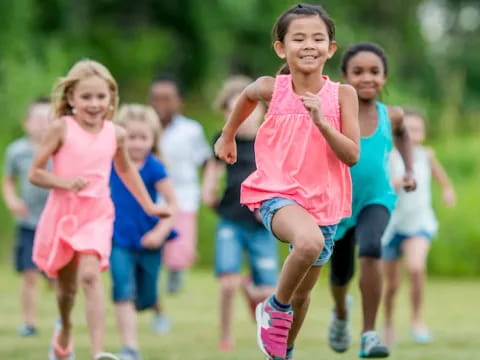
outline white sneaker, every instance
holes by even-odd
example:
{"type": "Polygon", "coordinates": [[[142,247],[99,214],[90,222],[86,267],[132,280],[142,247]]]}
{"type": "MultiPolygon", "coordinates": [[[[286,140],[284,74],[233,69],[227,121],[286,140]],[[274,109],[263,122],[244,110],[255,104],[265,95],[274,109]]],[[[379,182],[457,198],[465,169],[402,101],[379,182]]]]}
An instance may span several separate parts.
{"type": "Polygon", "coordinates": [[[331,348],[336,352],[341,353],[347,351],[351,344],[351,336],[350,331],[349,322],[353,299],[349,294],[346,298],[347,316],[345,320],[338,319],[335,310],[332,311],[332,319],[329,326],[328,335],[328,341],[331,348]]]}
{"type": "Polygon", "coordinates": [[[378,335],[375,331],[368,331],[362,334],[359,355],[359,357],[364,358],[383,358],[389,356],[389,351],[388,347],[384,344],[378,335]]]}
{"type": "Polygon", "coordinates": [[[112,353],[102,352],[96,354],[94,359],[97,360],[119,360],[119,358],[113,354],[112,353]]]}

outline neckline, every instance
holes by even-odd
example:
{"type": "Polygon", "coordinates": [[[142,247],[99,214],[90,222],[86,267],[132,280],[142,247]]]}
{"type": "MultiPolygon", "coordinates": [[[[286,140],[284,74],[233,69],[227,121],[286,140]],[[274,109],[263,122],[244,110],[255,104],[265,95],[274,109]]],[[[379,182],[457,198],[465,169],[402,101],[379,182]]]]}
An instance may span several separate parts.
{"type": "Polygon", "coordinates": [[[89,135],[90,136],[96,136],[102,132],[104,130],[106,121],[109,121],[104,119],[101,127],[98,131],[94,132],[92,132],[88,131],[81,126],[73,116],[69,116],[68,118],[70,118],[75,125],[84,133],[89,135]]]}
{"type": "Polygon", "coordinates": [[[361,139],[366,139],[364,140],[372,139],[378,132],[380,128],[380,120],[381,122],[380,115],[380,109],[379,102],[376,102],[375,106],[377,118],[377,122],[376,126],[374,130],[370,135],[366,136],[361,136],[361,139]]]}
{"type": "MultiPolygon", "coordinates": [[[[325,80],[324,83],[316,95],[319,96],[320,96],[326,87],[328,82],[329,82],[329,78],[327,75],[323,75],[322,73],[321,77],[325,80]]],[[[293,83],[291,74],[288,75],[288,83],[289,89],[293,95],[295,95],[297,98],[301,97],[294,91],[293,87],[293,83]]]]}

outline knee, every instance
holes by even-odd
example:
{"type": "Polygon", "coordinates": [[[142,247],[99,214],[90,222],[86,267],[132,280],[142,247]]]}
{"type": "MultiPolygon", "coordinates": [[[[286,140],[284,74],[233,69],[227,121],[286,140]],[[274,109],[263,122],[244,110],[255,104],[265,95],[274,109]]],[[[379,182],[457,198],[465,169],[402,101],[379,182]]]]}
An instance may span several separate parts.
{"type": "Polygon", "coordinates": [[[220,279],[220,290],[222,294],[227,295],[233,295],[239,286],[236,277],[228,276],[222,276],[220,279]]]}
{"type": "Polygon", "coordinates": [[[400,282],[387,282],[385,290],[385,294],[388,296],[394,296],[397,292],[400,287],[400,282]]]}
{"type": "Polygon", "coordinates": [[[333,263],[332,264],[330,274],[330,281],[331,285],[336,286],[347,286],[353,277],[354,273],[354,263],[348,264],[342,264],[341,267],[333,263]]]}
{"type": "Polygon", "coordinates": [[[318,258],[322,250],[324,245],[324,239],[320,234],[302,233],[297,235],[294,241],[294,251],[301,255],[303,259],[311,260],[312,264],[318,258]]]}
{"type": "Polygon", "coordinates": [[[88,270],[80,274],[79,279],[80,282],[83,288],[90,288],[95,286],[99,283],[100,279],[100,274],[94,271],[88,270]]]}
{"type": "Polygon", "coordinates": [[[407,271],[409,274],[411,278],[421,278],[425,273],[425,267],[422,265],[417,264],[415,265],[410,265],[407,267],[407,271]]]}
{"type": "Polygon", "coordinates": [[[57,295],[58,299],[62,301],[66,301],[68,300],[73,301],[77,292],[78,288],[76,283],[72,282],[73,283],[69,283],[62,286],[58,286],[57,291],[57,295]]]}
{"type": "Polygon", "coordinates": [[[380,238],[378,241],[370,241],[359,246],[359,256],[362,257],[367,258],[380,259],[381,257],[381,251],[382,251],[380,238]]]}

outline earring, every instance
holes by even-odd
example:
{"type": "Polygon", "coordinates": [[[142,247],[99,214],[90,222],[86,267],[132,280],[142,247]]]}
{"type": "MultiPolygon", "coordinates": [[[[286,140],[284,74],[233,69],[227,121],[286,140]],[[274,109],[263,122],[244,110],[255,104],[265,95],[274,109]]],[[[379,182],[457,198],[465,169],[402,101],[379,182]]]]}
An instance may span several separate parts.
{"type": "Polygon", "coordinates": [[[75,115],[76,114],[76,110],[73,106],[71,109],[72,114],[75,115]]]}

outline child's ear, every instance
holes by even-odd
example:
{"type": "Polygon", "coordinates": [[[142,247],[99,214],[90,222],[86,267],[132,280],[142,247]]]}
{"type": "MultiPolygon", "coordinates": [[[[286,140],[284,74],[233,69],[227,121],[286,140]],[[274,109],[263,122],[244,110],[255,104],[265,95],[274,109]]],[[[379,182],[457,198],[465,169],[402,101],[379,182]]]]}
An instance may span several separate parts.
{"type": "Polygon", "coordinates": [[[67,101],[70,107],[73,108],[74,108],[73,101],[73,92],[70,88],[67,92],[67,101]]]}
{"type": "Polygon", "coordinates": [[[285,51],[283,43],[277,40],[277,41],[274,42],[273,46],[276,53],[279,58],[283,59],[287,58],[286,57],[285,51]]]}
{"type": "Polygon", "coordinates": [[[328,55],[328,59],[332,58],[335,53],[337,50],[337,42],[334,40],[330,42],[329,46],[328,55]]]}

